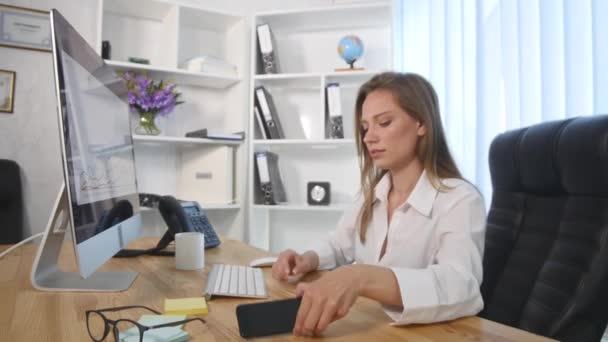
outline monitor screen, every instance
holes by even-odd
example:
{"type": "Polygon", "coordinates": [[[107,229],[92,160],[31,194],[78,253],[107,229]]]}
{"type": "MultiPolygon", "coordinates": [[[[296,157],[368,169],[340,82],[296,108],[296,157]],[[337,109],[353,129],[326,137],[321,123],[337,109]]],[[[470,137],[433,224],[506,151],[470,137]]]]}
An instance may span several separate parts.
{"type": "MultiPolygon", "coordinates": [[[[133,223],[140,224],[135,165],[128,106],[125,97],[127,91],[126,86],[112,68],[106,65],[100,57],[61,15],[53,15],[52,19],[54,39],[53,55],[59,104],[60,137],[66,186],[70,203],[72,230],[76,245],[88,248],[100,245],[108,249],[105,253],[115,253],[137,234],[124,231],[133,223]],[[105,236],[94,241],[100,234],[105,236]]],[[[108,259],[99,255],[88,258],[98,260],[87,264],[87,255],[98,253],[90,249],[76,248],[77,255],[82,266],[99,266],[108,259]]]]}

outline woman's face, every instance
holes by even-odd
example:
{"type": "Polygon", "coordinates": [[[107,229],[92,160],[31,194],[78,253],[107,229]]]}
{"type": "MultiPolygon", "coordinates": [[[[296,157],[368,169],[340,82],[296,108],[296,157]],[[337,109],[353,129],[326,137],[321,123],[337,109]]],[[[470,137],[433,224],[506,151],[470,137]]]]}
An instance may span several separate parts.
{"type": "Polygon", "coordinates": [[[400,107],[394,99],[392,93],[388,90],[375,90],[368,94],[362,106],[361,129],[364,135],[363,141],[376,167],[380,169],[392,170],[408,166],[416,157],[416,148],[420,137],[426,134],[426,127],[400,107]]]}

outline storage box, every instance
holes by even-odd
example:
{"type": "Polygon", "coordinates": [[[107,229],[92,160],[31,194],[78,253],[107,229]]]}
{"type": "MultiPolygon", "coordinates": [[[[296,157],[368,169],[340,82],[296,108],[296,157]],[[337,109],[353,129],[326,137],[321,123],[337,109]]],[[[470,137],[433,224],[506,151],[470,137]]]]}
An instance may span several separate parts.
{"type": "Polygon", "coordinates": [[[234,162],[235,154],[233,147],[223,146],[206,147],[205,148],[195,147],[183,150],[181,154],[181,164],[180,176],[178,179],[178,192],[180,199],[198,201],[204,209],[204,204],[233,204],[235,200],[234,184],[235,178],[234,162]]]}

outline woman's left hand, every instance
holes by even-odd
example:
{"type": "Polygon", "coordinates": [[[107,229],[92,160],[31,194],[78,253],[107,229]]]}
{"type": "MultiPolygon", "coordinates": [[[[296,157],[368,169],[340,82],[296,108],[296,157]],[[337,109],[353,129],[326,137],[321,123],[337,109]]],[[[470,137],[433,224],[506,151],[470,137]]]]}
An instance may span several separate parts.
{"type": "Polygon", "coordinates": [[[318,334],[325,330],[329,324],[345,316],[348,312],[360,294],[362,285],[362,275],[357,270],[355,265],[341,266],[337,269],[324,275],[319,279],[310,283],[299,283],[296,289],[297,297],[303,297],[298,311],[293,333],[296,335],[309,335],[318,334]]]}

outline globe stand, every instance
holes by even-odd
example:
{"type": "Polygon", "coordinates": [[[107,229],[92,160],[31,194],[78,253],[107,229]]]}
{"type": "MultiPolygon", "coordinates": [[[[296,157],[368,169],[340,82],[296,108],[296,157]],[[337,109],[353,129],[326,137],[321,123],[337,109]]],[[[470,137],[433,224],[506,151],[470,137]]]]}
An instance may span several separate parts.
{"type": "Polygon", "coordinates": [[[339,72],[345,72],[360,71],[365,70],[364,68],[354,67],[352,68],[335,68],[334,71],[339,72]]]}
{"type": "Polygon", "coordinates": [[[349,63],[348,63],[350,66],[350,68],[339,68],[333,69],[338,72],[351,71],[357,71],[366,70],[363,68],[353,66],[356,61],[356,59],[349,63]]]}

